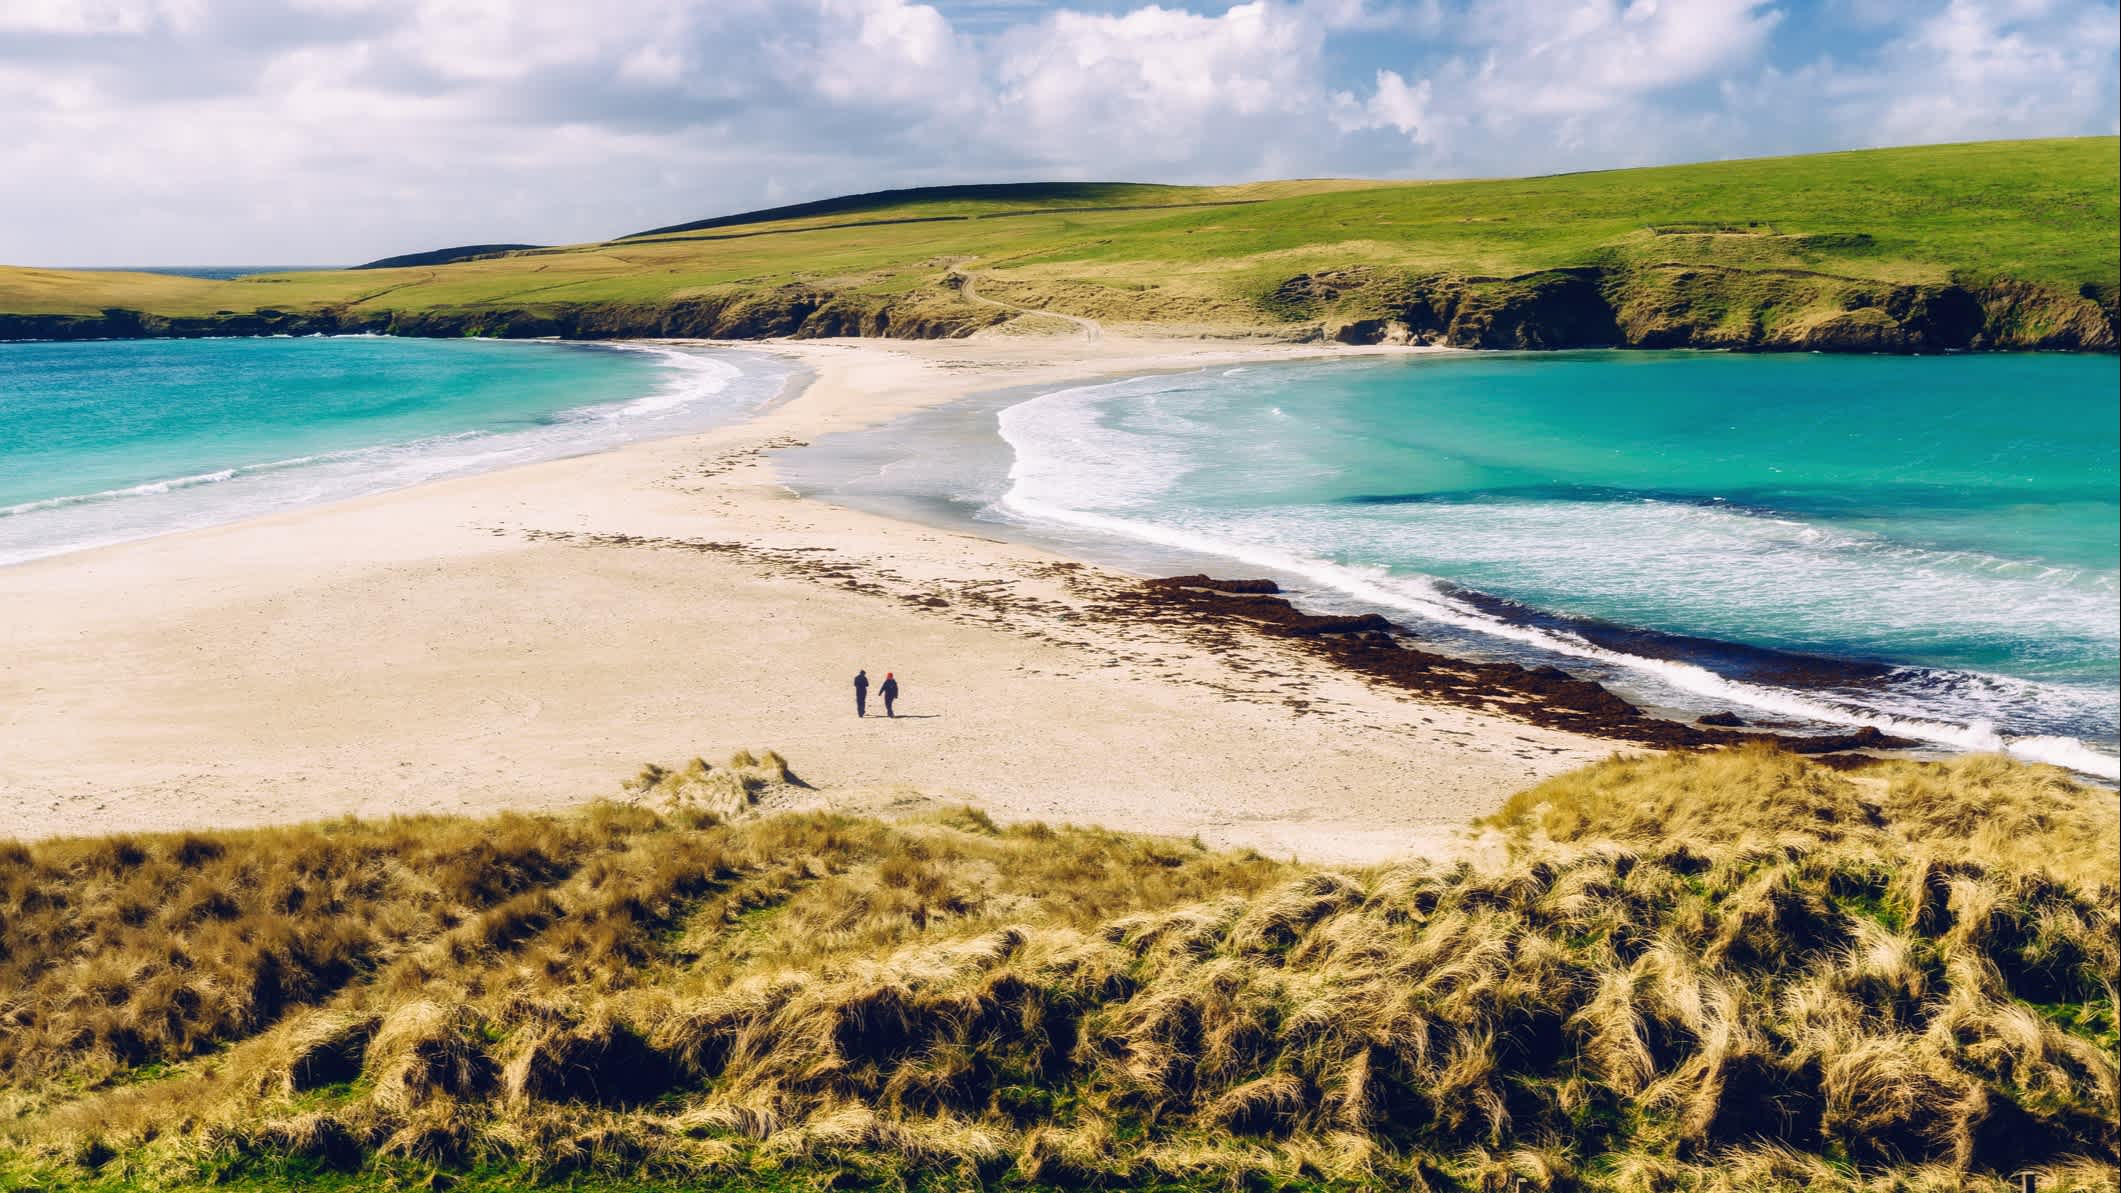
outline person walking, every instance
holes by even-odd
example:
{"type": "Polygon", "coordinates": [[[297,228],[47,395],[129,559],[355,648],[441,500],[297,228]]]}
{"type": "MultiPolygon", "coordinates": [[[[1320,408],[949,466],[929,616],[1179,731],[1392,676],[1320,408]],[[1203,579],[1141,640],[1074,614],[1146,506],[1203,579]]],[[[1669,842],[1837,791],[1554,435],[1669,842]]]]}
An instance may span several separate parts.
{"type": "Polygon", "coordinates": [[[866,701],[869,685],[865,670],[859,670],[853,680],[855,699],[858,717],[866,717],[866,701]]]}
{"type": "Polygon", "coordinates": [[[895,717],[894,703],[899,694],[899,686],[892,673],[887,672],[887,676],[879,688],[879,693],[884,701],[887,717],[895,717]]]}

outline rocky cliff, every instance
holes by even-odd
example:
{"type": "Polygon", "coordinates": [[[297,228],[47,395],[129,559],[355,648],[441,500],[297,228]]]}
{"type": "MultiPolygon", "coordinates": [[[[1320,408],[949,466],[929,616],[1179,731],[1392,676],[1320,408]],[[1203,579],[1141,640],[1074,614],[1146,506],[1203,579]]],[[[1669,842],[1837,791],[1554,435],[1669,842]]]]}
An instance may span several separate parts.
{"type": "Polygon", "coordinates": [[[762,339],[843,336],[942,338],[964,335],[1010,318],[1008,311],[928,296],[884,298],[799,286],[786,286],[758,292],[743,291],[650,304],[555,304],[515,307],[440,307],[411,310],[329,307],[306,310],[263,309],[203,316],[163,316],[116,308],[90,315],[0,315],[0,340],[58,340],[368,333],[439,338],[465,337],[595,339],[664,338],[762,339]]]}
{"type": "MultiPolygon", "coordinates": [[[[1299,274],[1256,298],[1250,332],[1352,343],[1414,343],[1497,349],[1618,347],[1897,353],[2033,349],[2114,352],[2120,339],[2115,288],[2090,286],[2071,292],[2005,279],[1974,283],[1886,285],[1798,270],[1751,270],[1674,264],[1591,266],[1504,278],[1445,274],[1399,275],[1363,268],[1299,274]]],[[[683,337],[734,339],[842,336],[930,338],[959,337],[1015,317],[1012,311],[968,301],[943,278],[927,288],[887,295],[804,284],[726,291],[660,302],[388,309],[338,306],[167,316],[126,309],[72,315],[0,314],[0,340],[235,336],[366,332],[409,336],[596,339],[683,337]]],[[[1036,282],[1017,281],[1018,306],[1037,306],[1036,282]]],[[[1047,304],[1066,311],[1065,298],[1047,304]]]]}
{"type": "Polygon", "coordinates": [[[1737,270],[1704,266],[1657,265],[1552,270],[1505,279],[1443,275],[1380,277],[1361,271],[1300,275],[1281,284],[1262,305],[1288,319],[1316,318],[1324,336],[1347,343],[1410,342],[1477,348],[1537,349],[1619,347],[1897,353],[2035,349],[2114,352],[2120,339],[2114,289],[2088,286],[2074,294],[2006,279],[1977,284],[1885,285],[1797,270],[1737,270]]]}

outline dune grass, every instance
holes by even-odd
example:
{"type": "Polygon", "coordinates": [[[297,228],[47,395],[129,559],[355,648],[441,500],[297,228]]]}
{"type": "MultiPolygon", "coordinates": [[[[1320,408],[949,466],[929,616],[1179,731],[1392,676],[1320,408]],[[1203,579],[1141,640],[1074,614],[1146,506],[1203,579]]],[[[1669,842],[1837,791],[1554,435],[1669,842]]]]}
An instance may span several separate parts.
{"type": "Polygon", "coordinates": [[[970,809],[895,825],[826,813],[757,815],[792,778],[774,755],[643,772],[621,798],[571,816],[404,820],[11,846],[0,872],[0,1178],[52,1190],[320,1187],[826,1188],[1505,1189],[1994,1189],[2027,1168],[2049,1189],[2111,1189],[2118,1172],[2115,799],[2050,771],[1989,758],[1841,773],[1763,748],[1610,762],[1525,792],[1485,825],[1501,859],[1334,871],[1092,829],[997,825],[970,809]]]}
{"type": "MultiPolygon", "coordinates": [[[[1908,323],[1911,312],[1893,289],[1958,284],[1984,290],[1992,338],[2032,343],[2066,325],[2109,340],[2121,265],[2117,248],[2117,140],[2111,137],[1918,147],[1517,179],[1421,183],[1309,180],[1210,188],[1077,184],[884,193],[450,265],[270,275],[220,282],[141,275],[0,268],[0,315],[93,315],[110,308],[205,320],[253,312],[330,312],[345,325],[504,333],[650,334],[653,313],[692,303],[778,296],[777,311],[838,303],[850,314],[812,334],[848,329],[858,314],[873,333],[938,334],[982,327],[1002,315],[963,296],[953,278],[971,272],[993,299],[1127,324],[1300,335],[1400,317],[1432,300],[1438,277],[1477,290],[1559,269],[1598,269],[1627,342],[1793,342],[1826,321],[1908,323]],[[510,314],[514,323],[467,321],[467,313],[510,314]],[[2025,292],[1990,293],[2005,281],[2025,292]]],[[[800,319],[729,319],[715,325],[736,335],[804,330],[800,319]]],[[[1528,299],[1522,285],[1489,296],[1495,302],[1528,299]]]]}

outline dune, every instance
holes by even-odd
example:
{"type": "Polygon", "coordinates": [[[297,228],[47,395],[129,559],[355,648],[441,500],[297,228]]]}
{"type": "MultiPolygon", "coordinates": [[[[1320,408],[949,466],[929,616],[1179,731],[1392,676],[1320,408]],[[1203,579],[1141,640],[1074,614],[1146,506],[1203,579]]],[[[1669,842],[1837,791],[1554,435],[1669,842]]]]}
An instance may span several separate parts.
{"type": "Polygon", "coordinates": [[[47,1189],[443,1184],[480,1189],[564,1181],[569,1188],[1056,1188],[2007,1189],[2025,1171],[2044,1189],[2109,1189],[2115,1178],[2116,821],[2112,798],[2052,770],[1994,758],[1889,764],[1851,775],[1759,746],[1604,763],[1521,793],[1483,826],[1487,846],[1456,861],[1327,868],[1107,830],[998,823],[971,808],[934,807],[892,820],[784,809],[807,790],[777,754],[648,770],[615,799],[564,816],[441,817],[9,845],[0,908],[9,1033],[0,1037],[0,1172],[47,1189]]]}

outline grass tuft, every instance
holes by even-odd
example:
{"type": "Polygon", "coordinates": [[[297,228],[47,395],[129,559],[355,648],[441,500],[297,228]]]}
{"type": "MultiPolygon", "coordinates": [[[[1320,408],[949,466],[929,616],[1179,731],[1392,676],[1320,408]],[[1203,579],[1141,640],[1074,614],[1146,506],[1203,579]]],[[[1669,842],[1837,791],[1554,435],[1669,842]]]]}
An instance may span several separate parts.
{"type": "Polygon", "coordinates": [[[968,809],[898,825],[820,812],[770,814],[771,792],[796,780],[773,754],[645,772],[624,802],[555,817],[433,818],[0,848],[0,1178],[51,1189],[404,1185],[792,1188],[1104,1187],[1346,1189],[2002,1189],[2022,1169],[2051,1189],[2110,1188],[2121,1167],[2114,991],[2121,982],[2114,798],[2047,770],[1984,758],[1838,772],[1764,749],[1609,761],[1516,796],[1487,824],[1507,845],[1492,864],[1412,862],[1342,873],[1092,829],[1000,826],[968,809]]]}

